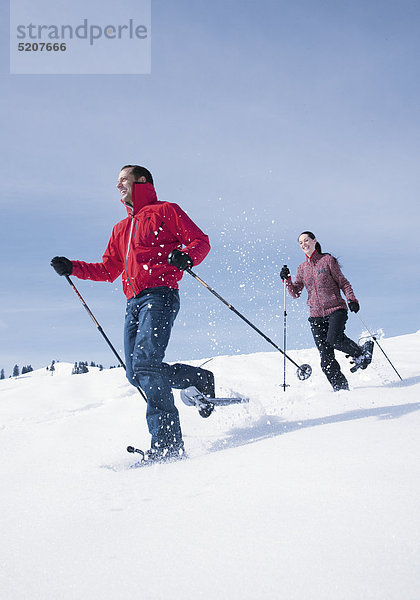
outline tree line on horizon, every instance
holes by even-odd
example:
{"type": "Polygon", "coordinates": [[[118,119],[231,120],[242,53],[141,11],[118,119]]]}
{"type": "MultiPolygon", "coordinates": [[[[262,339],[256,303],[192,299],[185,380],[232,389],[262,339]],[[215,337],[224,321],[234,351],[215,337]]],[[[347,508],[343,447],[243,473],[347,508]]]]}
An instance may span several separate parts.
{"type": "MultiPolygon", "coordinates": [[[[104,368],[102,364],[98,364],[93,361],[89,363],[86,361],[76,361],[72,370],[72,374],[77,374],[90,372],[88,367],[97,367],[101,372],[104,368]]],[[[33,368],[30,364],[24,366],[20,369],[19,365],[15,364],[12,371],[12,374],[8,376],[9,378],[13,377],[17,377],[21,375],[29,373],[35,370],[33,368]]],[[[55,364],[60,361],[53,360],[51,364],[46,367],[46,370],[53,374],[55,371],[55,364]]],[[[0,380],[6,379],[5,371],[3,367],[0,371],[0,380]]],[[[111,365],[109,368],[111,369],[120,367],[122,365],[111,365]]]]}

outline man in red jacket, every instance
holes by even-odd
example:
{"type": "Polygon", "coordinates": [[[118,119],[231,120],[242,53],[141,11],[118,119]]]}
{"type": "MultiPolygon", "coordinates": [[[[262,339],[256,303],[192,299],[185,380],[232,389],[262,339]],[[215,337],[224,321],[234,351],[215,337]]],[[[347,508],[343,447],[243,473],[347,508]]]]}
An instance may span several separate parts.
{"type": "Polygon", "coordinates": [[[121,273],[123,288],[127,301],[124,331],[124,344],[128,380],[136,387],[141,387],[147,398],[147,410],[146,417],[151,438],[151,447],[148,453],[148,459],[158,461],[177,458],[183,454],[184,448],[178,410],[175,406],[171,388],[197,387],[203,394],[214,397],[214,378],[210,371],[181,364],[169,365],[163,361],[173,325],[180,307],[178,284],[184,270],[200,263],[210,251],[209,239],[177,204],[157,200],[152,174],[146,168],[136,165],[126,165],[120,171],[117,187],[127,211],[127,217],[115,225],[101,263],[90,263],[59,257],[52,258],[51,264],[59,275],[74,275],[78,278],[113,282],[121,273]]]}

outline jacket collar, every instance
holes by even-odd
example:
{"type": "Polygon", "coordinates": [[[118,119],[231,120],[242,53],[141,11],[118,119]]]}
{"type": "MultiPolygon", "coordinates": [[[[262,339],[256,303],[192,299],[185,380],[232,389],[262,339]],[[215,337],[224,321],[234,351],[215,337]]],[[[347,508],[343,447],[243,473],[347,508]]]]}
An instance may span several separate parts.
{"type": "Polygon", "coordinates": [[[322,256],[317,250],[314,250],[313,254],[310,257],[306,255],[306,258],[308,262],[316,263],[322,256]]]}
{"type": "Polygon", "coordinates": [[[126,207],[129,216],[134,216],[138,214],[142,208],[148,205],[156,203],[158,201],[155,189],[153,185],[149,183],[134,182],[132,188],[132,194],[133,206],[127,205],[122,199],[121,201],[126,207]]]}

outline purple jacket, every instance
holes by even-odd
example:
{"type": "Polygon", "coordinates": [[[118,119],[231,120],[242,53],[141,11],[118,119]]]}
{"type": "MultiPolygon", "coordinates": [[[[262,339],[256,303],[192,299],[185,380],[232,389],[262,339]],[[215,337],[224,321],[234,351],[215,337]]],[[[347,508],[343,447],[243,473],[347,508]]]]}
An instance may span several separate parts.
{"type": "Polygon", "coordinates": [[[286,282],[287,290],[292,297],[298,298],[305,286],[308,293],[308,298],[307,303],[310,308],[310,317],[321,317],[326,316],[339,309],[347,309],[346,303],[341,295],[340,290],[342,290],[347,300],[356,301],[352,288],[348,280],[344,276],[336,259],[329,254],[321,254],[315,251],[310,258],[307,257],[305,261],[298,266],[296,278],[295,282],[289,277],[286,282]]]}

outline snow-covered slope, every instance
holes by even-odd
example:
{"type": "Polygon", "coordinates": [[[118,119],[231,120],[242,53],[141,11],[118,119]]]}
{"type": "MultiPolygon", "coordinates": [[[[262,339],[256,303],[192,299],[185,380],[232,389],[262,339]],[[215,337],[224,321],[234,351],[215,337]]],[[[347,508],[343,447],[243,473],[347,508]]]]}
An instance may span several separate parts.
{"type": "Polygon", "coordinates": [[[71,364],[57,364],[53,376],[46,369],[0,382],[1,520],[0,597],[9,600],[76,600],[93,598],[142,600],[249,599],[419,600],[420,517],[419,513],[420,333],[380,341],[404,379],[402,383],[376,347],[372,365],[366,371],[350,374],[346,358],[341,359],[353,391],[333,393],[319,368],[319,357],[314,349],[290,353],[298,363],[309,362],[315,371],[307,382],[297,380],[293,366],[287,367],[288,389],[283,392],[283,358],[279,352],[214,358],[208,365],[216,374],[218,396],[240,393],[251,398],[248,405],[218,408],[208,420],[178,401],[186,446],[192,460],[140,469],[129,469],[135,459],[124,450],[129,443],[147,449],[149,438],[145,423],[145,402],[118,369],[71,376],[71,364]]]}

